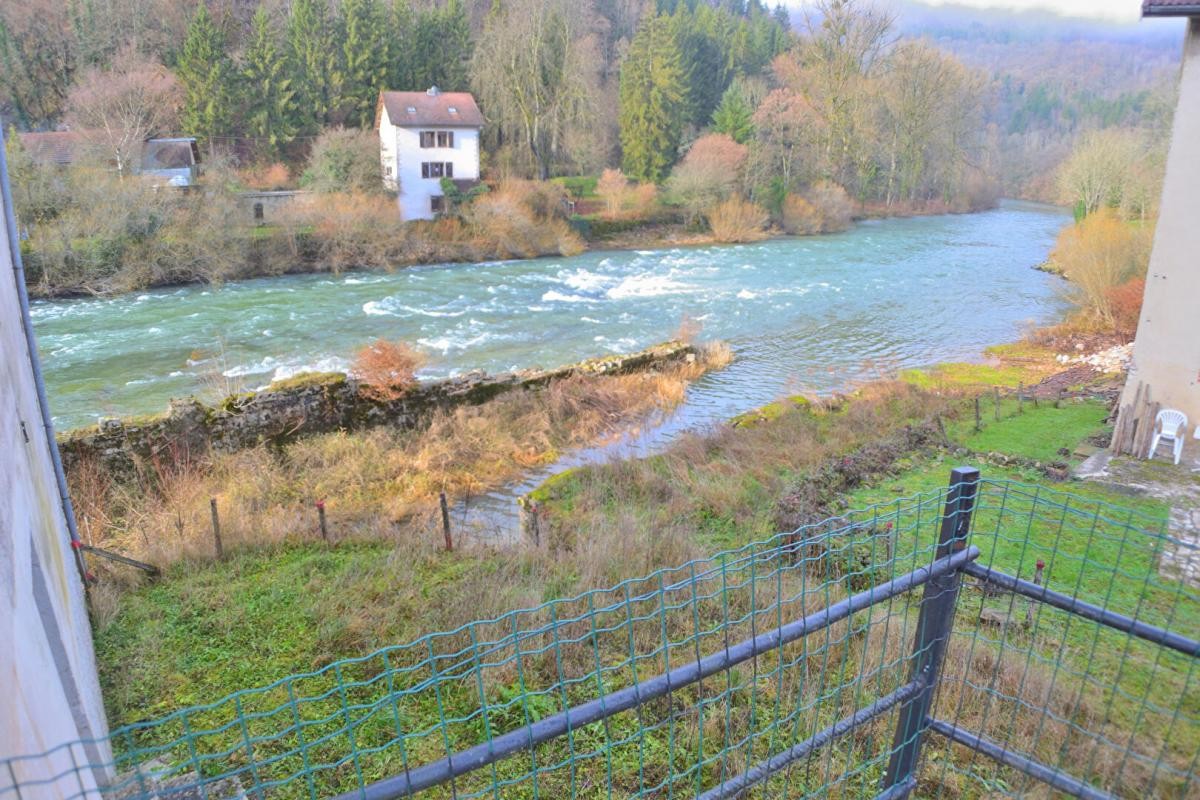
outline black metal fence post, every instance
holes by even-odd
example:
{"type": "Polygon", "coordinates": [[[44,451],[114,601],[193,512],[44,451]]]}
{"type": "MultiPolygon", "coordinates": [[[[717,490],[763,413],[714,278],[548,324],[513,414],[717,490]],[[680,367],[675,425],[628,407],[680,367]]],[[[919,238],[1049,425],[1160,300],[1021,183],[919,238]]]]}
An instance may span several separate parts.
{"type": "MultiPolygon", "coordinates": [[[[921,682],[921,690],[901,707],[888,768],[884,782],[884,791],[897,787],[902,798],[908,794],[901,786],[911,786],[925,730],[925,721],[930,709],[942,661],[953,623],[956,601],[961,581],[961,572],[955,571],[936,578],[925,585],[916,632],[911,680],[921,682]]],[[[935,557],[940,559],[966,548],[980,475],[978,468],[960,467],[952,471],[935,557]]]]}

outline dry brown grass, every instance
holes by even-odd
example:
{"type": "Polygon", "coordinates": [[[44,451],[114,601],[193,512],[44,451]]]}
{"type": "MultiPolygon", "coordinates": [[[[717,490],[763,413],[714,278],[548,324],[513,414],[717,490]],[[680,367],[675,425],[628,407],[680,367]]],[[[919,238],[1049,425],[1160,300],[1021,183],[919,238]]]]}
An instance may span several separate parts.
{"type": "Polygon", "coordinates": [[[955,403],[950,393],[936,397],[906,384],[884,381],[867,385],[855,393],[853,402],[830,401],[813,403],[795,398],[784,399],[765,410],[763,425],[748,420],[707,432],[682,434],[664,453],[650,458],[585,468],[574,474],[568,484],[554,487],[549,498],[555,502],[569,496],[569,514],[557,514],[552,501],[546,521],[551,537],[570,543],[587,538],[615,524],[615,509],[623,507],[642,509],[636,519],[641,535],[651,538],[672,530],[688,536],[737,532],[739,539],[773,535],[778,529],[773,506],[795,476],[824,463],[830,457],[841,455],[936,413],[948,413],[955,403]]]}
{"type": "MultiPolygon", "coordinates": [[[[70,474],[80,524],[98,544],[162,566],[191,557],[208,558],[213,553],[209,500],[216,497],[221,515],[222,537],[226,549],[311,539],[315,531],[314,501],[324,500],[339,538],[393,539],[406,527],[423,527],[440,491],[455,497],[478,495],[515,479],[532,467],[552,462],[565,451],[596,442],[638,423],[654,412],[674,407],[683,401],[687,384],[709,369],[728,364],[729,348],[708,344],[697,359],[654,371],[611,376],[580,375],[556,381],[545,388],[508,393],[481,405],[435,411],[419,430],[406,431],[378,428],[366,432],[329,434],[299,440],[277,451],[262,447],[211,456],[202,463],[150,465],[136,485],[120,485],[86,462],[70,474]]],[[[394,376],[397,359],[384,353],[381,368],[394,376]]],[[[406,353],[399,353],[403,366],[412,364],[406,353]]]]}

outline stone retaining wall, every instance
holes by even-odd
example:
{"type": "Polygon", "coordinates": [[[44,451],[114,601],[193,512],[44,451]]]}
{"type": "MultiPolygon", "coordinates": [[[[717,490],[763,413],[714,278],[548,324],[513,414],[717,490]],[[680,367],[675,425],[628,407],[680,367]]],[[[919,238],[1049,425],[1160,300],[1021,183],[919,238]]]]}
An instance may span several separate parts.
{"type": "Polygon", "coordinates": [[[134,478],[142,467],[178,463],[202,457],[210,451],[230,452],[263,444],[280,445],[300,437],[342,430],[350,431],[388,424],[404,429],[414,428],[434,410],[479,404],[511,390],[540,387],[572,375],[613,375],[659,368],[677,361],[695,359],[695,349],[689,344],[670,342],[631,354],[597,358],[551,370],[529,370],[491,375],[477,371],[441,381],[420,383],[393,401],[378,401],[361,393],[357,380],[342,373],[308,374],[274,384],[262,391],[231,396],[213,408],[193,398],[171,401],[167,413],[147,418],[105,419],[94,427],[71,431],[59,436],[59,445],[67,472],[84,460],[90,460],[118,479],[134,478]]]}

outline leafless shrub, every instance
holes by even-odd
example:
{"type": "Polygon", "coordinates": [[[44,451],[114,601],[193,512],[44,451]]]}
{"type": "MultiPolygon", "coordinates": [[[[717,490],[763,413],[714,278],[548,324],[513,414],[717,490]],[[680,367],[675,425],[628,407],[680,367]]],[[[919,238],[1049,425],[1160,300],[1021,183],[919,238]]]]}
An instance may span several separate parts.
{"type": "Polygon", "coordinates": [[[713,207],[708,213],[708,221],[714,237],[718,241],[728,243],[740,243],[760,240],[766,236],[765,228],[769,220],[769,213],[760,206],[737,196],[733,196],[713,207]]]}
{"type": "Polygon", "coordinates": [[[383,401],[395,400],[403,394],[416,383],[415,373],[425,362],[424,356],[405,343],[379,339],[360,350],[356,355],[352,369],[353,374],[361,381],[361,391],[368,396],[383,401]]]}

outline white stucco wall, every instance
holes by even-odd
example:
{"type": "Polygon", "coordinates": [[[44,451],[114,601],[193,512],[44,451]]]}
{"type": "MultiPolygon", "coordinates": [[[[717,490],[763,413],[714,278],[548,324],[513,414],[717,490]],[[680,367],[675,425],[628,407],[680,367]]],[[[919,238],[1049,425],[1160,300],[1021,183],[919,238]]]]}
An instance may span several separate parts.
{"type": "MultiPolygon", "coordinates": [[[[39,753],[82,739],[103,738],[107,734],[83,589],[70,545],[66,520],[57,487],[20,313],[8,224],[0,225],[0,758],[39,753]]],[[[18,783],[29,784],[18,796],[3,792],[13,781],[8,769],[0,769],[0,796],[53,799],[79,796],[105,778],[104,769],[92,770],[86,765],[111,763],[111,752],[106,744],[62,747],[50,757],[12,763],[18,783]]],[[[0,210],[5,218],[10,213],[0,196],[0,210]]]]}
{"type": "MultiPolygon", "coordinates": [[[[1200,19],[1191,18],[1186,41],[1179,92],[1165,174],[1161,206],[1146,282],[1144,302],[1134,348],[1133,363],[1121,404],[1132,403],[1139,382],[1149,385],[1153,401],[1188,414],[1190,427],[1200,423],[1200,19]]],[[[1190,439],[1184,451],[1200,447],[1200,442],[1190,439]]]]}
{"type": "Polygon", "coordinates": [[[385,107],[382,113],[380,129],[381,163],[385,187],[399,192],[399,206],[404,220],[432,219],[434,215],[430,206],[431,198],[442,194],[439,178],[422,178],[422,162],[452,162],[454,180],[478,180],[480,167],[479,132],[478,128],[445,126],[429,127],[399,127],[391,124],[385,107]],[[445,148],[420,148],[420,131],[454,131],[454,146],[445,148]]]}

